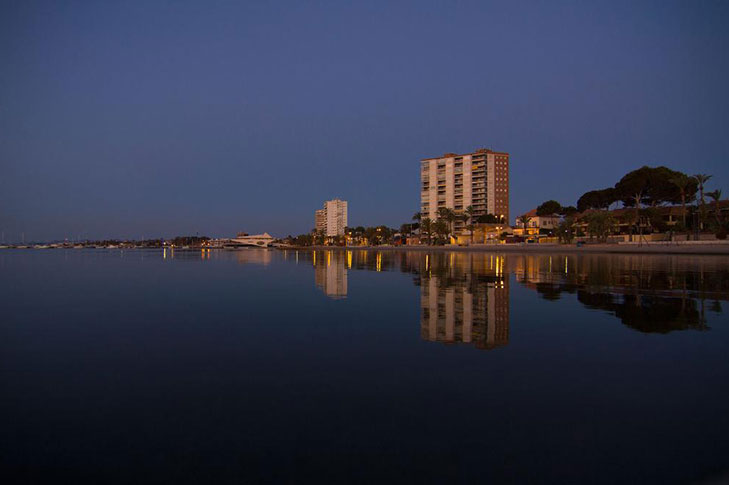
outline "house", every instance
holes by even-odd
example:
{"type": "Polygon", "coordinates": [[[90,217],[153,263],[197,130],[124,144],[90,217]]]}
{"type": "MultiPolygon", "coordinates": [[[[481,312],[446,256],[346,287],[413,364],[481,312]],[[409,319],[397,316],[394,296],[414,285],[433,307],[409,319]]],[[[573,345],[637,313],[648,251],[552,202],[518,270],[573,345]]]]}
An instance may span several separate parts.
{"type": "Polygon", "coordinates": [[[515,222],[514,230],[514,234],[523,236],[526,235],[537,235],[541,233],[548,233],[554,230],[561,222],[561,217],[557,214],[553,214],[545,216],[538,216],[536,208],[518,217],[515,222]],[[525,228],[521,220],[525,216],[530,218],[525,228]]]}

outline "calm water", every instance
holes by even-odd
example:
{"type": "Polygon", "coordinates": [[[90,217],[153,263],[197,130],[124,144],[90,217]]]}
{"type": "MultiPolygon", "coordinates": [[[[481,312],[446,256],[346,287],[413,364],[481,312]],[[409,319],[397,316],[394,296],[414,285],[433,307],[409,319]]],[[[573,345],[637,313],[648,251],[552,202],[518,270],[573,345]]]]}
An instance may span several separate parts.
{"type": "Polygon", "coordinates": [[[3,251],[0,255],[0,462],[4,478],[23,478],[19,483],[94,481],[98,483],[245,483],[250,481],[532,483],[687,483],[729,480],[729,257],[476,254],[373,251],[272,251],[254,249],[236,252],[182,252],[98,250],[3,251]]]}

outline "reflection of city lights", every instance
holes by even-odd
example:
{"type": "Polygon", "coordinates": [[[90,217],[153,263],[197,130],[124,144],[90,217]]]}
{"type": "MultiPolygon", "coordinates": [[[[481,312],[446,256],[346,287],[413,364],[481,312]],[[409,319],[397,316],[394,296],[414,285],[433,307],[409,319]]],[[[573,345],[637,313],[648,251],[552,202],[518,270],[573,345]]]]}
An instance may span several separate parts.
{"type": "Polygon", "coordinates": [[[166,259],[167,257],[167,252],[166,248],[167,247],[163,248],[163,259],[166,259]]]}
{"type": "Polygon", "coordinates": [[[492,279],[485,281],[473,278],[478,275],[493,276],[495,271],[503,275],[506,257],[490,256],[456,254],[442,257],[435,255],[433,259],[426,257],[426,269],[431,270],[436,276],[424,271],[421,275],[420,285],[421,293],[421,339],[452,344],[460,342],[474,345],[480,349],[491,349],[507,345],[509,340],[509,287],[506,279],[492,279]],[[494,269],[489,271],[489,265],[494,269]],[[451,266],[455,261],[456,267],[451,266]]]}
{"type": "Polygon", "coordinates": [[[348,269],[351,269],[352,265],[352,251],[347,250],[347,265],[348,269]]]}
{"type": "Polygon", "coordinates": [[[565,267],[564,271],[566,275],[568,272],[568,257],[565,257],[565,267]]]}
{"type": "Polygon", "coordinates": [[[381,271],[382,259],[382,254],[378,252],[376,256],[376,271],[380,272],[381,271]]]}
{"type": "Polygon", "coordinates": [[[326,296],[333,299],[338,299],[345,298],[347,294],[347,272],[344,259],[344,254],[337,251],[326,251],[326,264],[323,259],[319,264],[314,266],[314,272],[315,286],[323,291],[326,296]]]}
{"type": "Polygon", "coordinates": [[[425,259],[425,270],[428,271],[429,271],[429,255],[426,254],[425,259]]]}
{"type": "Polygon", "coordinates": [[[316,263],[316,251],[313,251],[312,256],[313,254],[313,264],[315,267],[316,263]]]}

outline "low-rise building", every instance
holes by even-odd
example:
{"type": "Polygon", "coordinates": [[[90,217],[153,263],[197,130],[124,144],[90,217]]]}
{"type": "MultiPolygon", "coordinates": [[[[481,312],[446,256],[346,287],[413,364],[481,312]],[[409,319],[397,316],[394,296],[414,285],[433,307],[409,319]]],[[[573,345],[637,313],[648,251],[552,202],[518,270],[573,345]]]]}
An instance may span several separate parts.
{"type": "Polygon", "coordinates": [[[506,233],[508,235],[513,233],[513,229],[509,226],[502,223],[478,223],[473,226],[473,234],[467,229],[463,230],[456,238],[456,243],[460,245],[469,244],[487,244],[500,242],[502,234],[506,233]]]}
{"type": "Polygon", "coordinates": [[[523,236],[532,235],[537,235],[541,233],[553,231],[561,223],[561,218],[558,214],[554,214],[543,216],[539,216],[536,209],[532,209],[532,210],[518,217],[515,222],[514,231],[515,234],[523,236]],[[529,218],[526,227],[522,221],[524,216],[529,218]]]}

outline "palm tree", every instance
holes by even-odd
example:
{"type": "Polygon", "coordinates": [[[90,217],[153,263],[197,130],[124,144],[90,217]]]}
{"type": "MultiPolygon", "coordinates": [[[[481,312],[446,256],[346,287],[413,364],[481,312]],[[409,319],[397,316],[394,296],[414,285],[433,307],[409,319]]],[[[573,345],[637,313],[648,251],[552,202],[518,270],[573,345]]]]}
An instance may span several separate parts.
{"type": "Polygon", "coordinates": [[[470,232],[470,243],[473,244],[473,231],[474,227],[473,222],[474,211],[473,206],[469,205],[464,211],[463,216],[464,222],[467,228],[470,232]]]}
{"type": "Polygon", "coordinates": [[[639,241],[643,242],[642,241],[642,227],[640,217],[640,209],[641,203],[643,196],[642,192],[639,192],[634,195],[634,200],[636,209],[635,214],[635,220],[638,226],[639,237],[639,241]]]}
{"type": "Polygon", "coordinates": [[[525,214],[516,219],[518,220],[518,221],[522,226],[524,230],[523,234],[526,235],[527,233],[527,226],[531,219],[531,217],[525,214]]]}
{"type": "Polygon", "coordinates": [[[715,208],[715,217],[718,225],[719,223],[720,225],[719,210],[719,201],[721,200],[722,192],[719,188],[713,191],[705,194],[714,200],[715,208]]]}
{"type": "Polygon", "coordinates": [[[670,182],[674,184],[678,188],[680,192],[682,209],[682,223],[685,229],[686,225],[686,209],[685,205],[686,199],[686,191],[688,187],[691,183],[691,179],[687,176],[683,174],[678,176],[670,179],[670,182]]]}
{"type": "Polygon", "coordinates": [[[430,236],[431,234],[433,221],[428,217],[426,217],[421,219],[421,224],[420,228],[421,234],[426,234],[427,236],[427,243],[430,244],[431,240],[430,236]]]}
{"type": "Polygon", "coordinates": [[[446,237],[449,235],[449,229],[448,224],[446,219],[442,218],[436,221],[433,225],[434,230],[439,236],[446,237]]]}
{"type": "Polygon", "coordinates": [[[442,207],[438,209],[438,220],[443,220],[447,223],[447,227],[448,235],[452,234],[452,224],[454,220],[455,222],[456,216],[455,212],[451,208],[442,207]]]}
{"type": "Polygon", "coordinates": [[[704,185],[712,178],[712,175],[704,174],[697,174],[692,177],[696,180],[698,185],[700,196],[700,205],[701,229],[703,229],[703,225],[705,217],[704,185]]]}

